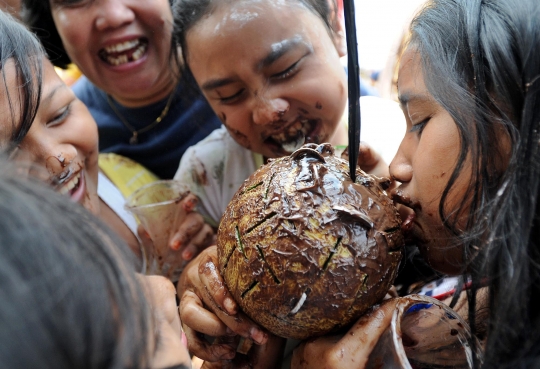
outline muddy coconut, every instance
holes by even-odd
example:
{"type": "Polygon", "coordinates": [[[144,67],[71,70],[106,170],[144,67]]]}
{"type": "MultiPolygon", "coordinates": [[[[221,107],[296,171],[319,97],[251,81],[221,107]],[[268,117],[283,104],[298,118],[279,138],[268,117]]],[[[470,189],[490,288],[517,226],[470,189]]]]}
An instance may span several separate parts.
{"type": "Polygon", "coordinates": [[[270,161],[245,181],[228,206],[220,223],[217,240],[220,271],[231,293],[244,312],[256,322],[278,336],[300,339],[324,334],[350,324],[370,307],[382,299],[393,282],[401,256],[404,242],[397,211],[384,189],[388,183],[357,169],[355,184],[351,180],[347,161],[335,156],[333,148],[328,144],[307,144],[289,156],[270,161]]]}

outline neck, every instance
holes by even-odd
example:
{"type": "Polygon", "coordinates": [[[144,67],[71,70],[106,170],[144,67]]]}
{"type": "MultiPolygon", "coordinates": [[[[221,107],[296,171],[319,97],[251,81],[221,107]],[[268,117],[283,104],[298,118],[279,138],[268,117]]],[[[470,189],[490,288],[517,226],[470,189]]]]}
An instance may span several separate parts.
{"type": "Polygon", "coordinates": [[[116,94],[111,94],[110,96],[121,105],[130,108],[138,108],[146,106],[162,100],[169,96],[173,93],[177,85],[177,79],[170,79],[163,83],[163,87],[158,90],[147,95],[141,96],[124,96],[116,94]]]}

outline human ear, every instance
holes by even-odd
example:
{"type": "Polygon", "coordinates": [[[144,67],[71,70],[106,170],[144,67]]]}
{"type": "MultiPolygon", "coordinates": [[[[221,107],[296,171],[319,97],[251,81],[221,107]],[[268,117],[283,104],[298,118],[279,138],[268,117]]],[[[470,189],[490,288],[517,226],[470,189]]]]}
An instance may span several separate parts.
{"type": "Polygon", "coordinates": [[[330,2],[331,15],[330,16],[332,28],[332,32],[331,36],[339,56],[342,57],[347,54],[347,48],[345,34],[345,27],[343,13],[343,0],[336,0],[336,3],[332,0],[326,0],[330,2]]]}

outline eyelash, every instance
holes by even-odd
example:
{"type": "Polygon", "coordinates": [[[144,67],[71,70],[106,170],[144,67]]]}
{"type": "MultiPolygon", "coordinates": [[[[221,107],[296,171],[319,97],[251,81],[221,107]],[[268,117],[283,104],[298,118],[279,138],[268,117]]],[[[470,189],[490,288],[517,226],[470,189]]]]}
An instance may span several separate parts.
{"type": "Polygon", "coordinates": [[[70,103],[59,113],[61,114],[56,115],[51,121],[47,122],[47,126],[49,127],[53,127],[60,124],[64,122],[71,112],[71,103],[70,103]]]}
{"type": "Polygon", "coordinates": [[[244,91],[244,89],[242,89],[235,93],[235,94],[228,97],[226,97],[220,98],[220,102],[226,104],[233,102],[235,99],[239,98],[244,91]]]}
{"type": "MultiPolygon", "coordinates": [[[[294,63],[289,67],[283,71],[275,74],[271,76],[271,78],[276,79],[285,79],[291,76],[296,73],[300,60],[298,60],[298,61],[294,63]]],[[[228,97],[220,98],[220,101],[225,104],[233,102],[236,99],[241,96],[245,89],[241,89],[240,91],[233,95],[228,97]]]]}
{"type": "Polygon", "coordinates": [[[426,119],[412,126],[409,132],[417,132],[419,136],[422,134],[423,130],[428,122],[429,122],[430,118],[426,118],[426,119]]]}
{"type": "Polygon", "coordinates": [[[294,63],[289,67],[283,71],[272,75],[272,78],[277,79],[285,79],[296,73],[298,65],[300,61],[299,59],[298,61],[294,63]]]}

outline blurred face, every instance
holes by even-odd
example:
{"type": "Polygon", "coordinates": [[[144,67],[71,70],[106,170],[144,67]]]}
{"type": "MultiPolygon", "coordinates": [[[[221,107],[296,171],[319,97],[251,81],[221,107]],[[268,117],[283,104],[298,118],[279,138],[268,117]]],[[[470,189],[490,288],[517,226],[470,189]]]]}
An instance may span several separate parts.
{"type": "Polygon", "coordinates": [[[298,2],[254,1],[247,0],[220,5],[215,11],[200,20],[187,34],[188,64],[203,93],[232,136],[239,144],[268,158],[288,155],[305,143],[332,142],[346,103],[347,94],[345,73],[339,59],[345,53],[343,41],[339,36],[331,37],[322,20],[298,2]]]}
{"type": "MultiPolygon", "coordinates": [[[[463,270],[462,247],[454,244],[454,238],[443,225],[438,209],[442,194],[456,165],[460,147],[460,140],[457,126],[449,113],[436,102],[425,86],[421,64],[421,58],[414,48],[408,47],[401,60],[398,81],[399,98],[407,123],[407,132],[390,167],[390,173],[393,178],[402,183],[392,193],[394,200],[403,205],[400,210],[404,221],[402,228],[408,232],[413,241],[419,248],[423,256],[435,270],[448,274],[457,274],[463,270]]],[[[446,201],[447,210],[455,209],[461,202],[470,177],[470,162],[468,158],[463,171],[446,201]]]]}
{"type": "MultiPolygon", "coordinates": [[[[76,98],[70,88],[66,86],[56,73],[53,66],[48,60],[44,58],[43,63],[44,71],[41,100],[37,114],[31,127],[24,139],[13,154],[12,158],[31,162],[45,168],[53,183],[57,184],[58,191],[83,205],[87,209],[97,214],[99,207],[99,199],[97,195],[98,160],[98,147],[97,126],[84,104],[76,98]]],[[[12,132],[13,126],[6,94],[8,90],[12,100],[16,98],[20,84],[15,77],[14,63],[10,62],[5,66],[7,78],[7,91],[5,84],[0,84],[0,108],[2,112],[0,119],[1,130],[5,132],[12,132]]],[[[16,110],[15,117],[19,116],[16,110]]],[[[14,106],[19,105],[14,101],[14,106]]]]}
{"type": "Polygon", "coordinates": [[[53,18],[66,50],[71,59],[94,84],[126,106],[137,106],[146,105],[162,98],[170,92],[173,86],[169,61],[172,26],[172,14],[168,0],[50,0],[53,18]]]}

